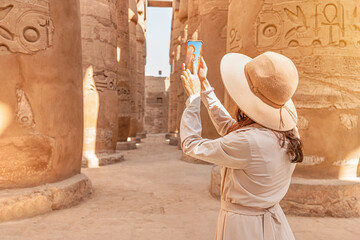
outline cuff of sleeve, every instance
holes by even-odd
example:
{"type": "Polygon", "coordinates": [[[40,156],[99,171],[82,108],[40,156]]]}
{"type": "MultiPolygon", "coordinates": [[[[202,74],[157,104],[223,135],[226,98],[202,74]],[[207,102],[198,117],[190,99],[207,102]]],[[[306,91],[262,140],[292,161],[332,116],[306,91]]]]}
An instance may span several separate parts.
{"type": "Polygon", "coordinates": [[[191,104],[197,101],[194,101],[200,97],[200,94],[193,94],[195,95],[190,95],[187,100],[186,103],[187,108],[189,105],[193,105],[191,104]]]}
{"type": "Polygon", "coordinates": [[[206,90],[201,92],[202,96],[204,94],[208,94],[213,91],[214,91],[214,88],[212,87],[206,90]]]}
{"type": "Polygon", "coordinates": [[[217,98],[215,94],[214,89],[212,86],[211,88],[210,88],[206,90],[201,92],[202,93],[201,96],[202,102],[206,105],[204,106],[208,107],[215,102],[216,102],[217,98]]]}

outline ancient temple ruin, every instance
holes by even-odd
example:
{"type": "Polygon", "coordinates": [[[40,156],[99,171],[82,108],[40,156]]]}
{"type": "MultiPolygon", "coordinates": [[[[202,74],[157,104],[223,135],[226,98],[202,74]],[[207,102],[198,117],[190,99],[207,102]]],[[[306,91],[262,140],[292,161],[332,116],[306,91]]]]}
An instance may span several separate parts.
{"type": "MultiPolygon", "coordinates": [[[[291,58],[299,70],[300,82],[294,101],[299,113],[298,126],[304,145],[305,161],[297,166],[289,192],[281,203],[286,213],[308,216],[326,216],[345,217],[360,216],[359,174],[360,140],[359,112],[360,106],[359,72],[360,36],[360,6],[356,1],[310,0],[303,1],[255,0],[107,0],[1,0],[0,5],[0,74],[2,81],[0,92],[0,222],[28,217],[72,206],[87,198],[92,192],[91,180],[81,172],[81,166],[94,168],[125,160],[122,151],[134,148],[147,133],[166,133],[174,139],[178,138],[180,122],[187,97],[180,79],[188,40],[200,40],[204,42],[203,55],[209,67],[208,78],[221,102],[234,114],[234,106],[223,85],[220,74],[220,61],[225,54],[232,52],[241,53],[254,57],[266,51],[275,51],[291,58]],[[145,76],[146,53],[147,7],[171,7],[173,11],[169,53],[171,69],[170,77],[145,76]]],[[[219,137],[203,105],[201,113],[203,128],[202,137],[213,139],[219,137]]],[[[219,170],[214,166],[211,181],[211,193],[217,197],[219,191],[219,170]]],[[[183,160],[194,163],[203,162],[183,156],[183,160]]]]}
{"type": "MultiPolygon", "coordinates": [[[[360,186],[358,181],[360,148],[358,120],[359,116],[358,61],[359,50],[358,5],[353,1],[318,1],[314,0],[285,2],[272,0],[260,2],[248,0],[236,1],[223,0],[211,1],[198,0],[194,1],[175,1],[172,30],[172,43],[170,52],[172,67],[170,91],[169,132],[177,132],[185,100],[182,86],[176,83],[180,74],[180,66],[184,58],[184,45],[187,39],[198,39],[204,41],[204,55],[209,67],[208,78],[220,100],[225,104],[231,114],[234,114],[235,105],[224,90],[219,73],[220,60],[225,53],[235,52],[254,57],[266,51],[274,51],[285,55],[292,59],[299,70],[300,80],[298,89],[293,99],[299,114],[298,128],[304,144],[305,156],[304,162],[298,165],[295,171],[292,185],[282,204],[285,212],[309,216],[351,216],[360,214],[358,198],[353,196],[360,186]]],[[[203,137],[216,138],[217,136],[205,110],[201,109],[203,129],[203,137]]],[[[219,177],[218,168],[213,168],[212,191],[218,191],[219,177]]]]}

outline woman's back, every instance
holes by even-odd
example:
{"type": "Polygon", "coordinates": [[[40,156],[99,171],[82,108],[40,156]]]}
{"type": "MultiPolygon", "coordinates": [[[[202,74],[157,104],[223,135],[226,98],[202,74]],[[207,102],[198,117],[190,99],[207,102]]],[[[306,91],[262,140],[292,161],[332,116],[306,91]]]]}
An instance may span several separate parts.
{"type": "Polygon", "coordinates": [[[240,129],[228,134],[226,137],[227,141],[223,141],[223,149],[230,158],[236,158],[242,155],[243,150],[240,145],[243,145],[245,139],[247,141],[250,149],[250,157],[246,164],[240,169],[222,167],[222,199],[226,201],[246,206],[266,208],[270,207],[279,202],[284,196],[288,189],[295,164],[291,163],[285,147],[281,147],[278,139],[274,132],[255,124],[257,126],[240,129]]]}

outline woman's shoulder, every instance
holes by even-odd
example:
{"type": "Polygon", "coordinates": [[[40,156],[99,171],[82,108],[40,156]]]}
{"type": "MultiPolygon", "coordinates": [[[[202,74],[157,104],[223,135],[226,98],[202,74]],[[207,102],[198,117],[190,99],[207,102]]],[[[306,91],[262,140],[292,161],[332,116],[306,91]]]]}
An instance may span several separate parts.
{"type": "Polygon", "coordinates": [[[277,142],[278,140],[273,130],[267,128],[260,125],[256,123],[236,130],[228,134],[230,138],[234,141],[246,141],[251,145],[256,143],[256,145],[260,144],[262,142],[277,142]]]}
{"type": "Polygon", "coordinates": [[[233,132],[233,133],[238,134],[254,133],[255,132],[259,133],[263,132],[264,133],[268,133],[272,132],[272,130],[265,127],[257,123],[255,123],[238,129],[233,132]]]}

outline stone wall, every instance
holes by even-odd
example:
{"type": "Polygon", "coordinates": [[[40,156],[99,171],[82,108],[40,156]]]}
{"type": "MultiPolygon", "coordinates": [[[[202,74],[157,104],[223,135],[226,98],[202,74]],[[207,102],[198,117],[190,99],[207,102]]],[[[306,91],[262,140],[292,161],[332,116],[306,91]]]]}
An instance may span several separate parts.
{"type": "Polygon", "coordinates": [[[145,106],[144,129],[149,133],[163,133],[167,132],[168,128],[168,108],[169,104],[168,95],[168,88],[170,83],[168,77],[160,77],[146,76],[145,83],[145,106]]]}
{"type": "Polygon", "coordinates": [[[44,0],[34,1],[2,0],[0,4],[0,72],[2,83],[0,90],[0,105],[4,106],[2,116],[7,116],[8,124],[4,125],[4,121],[0,122],[2,132],[0,132],[0,189],[31,187],[62,180],[80,173],[82,145],[82,135],[83,119],[81,59],[81,46],[79,2],[70,0],[44,0]]]}

